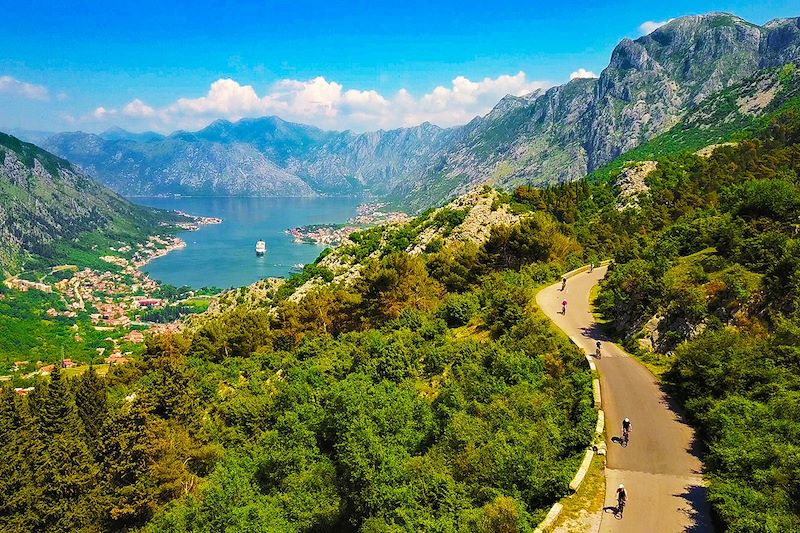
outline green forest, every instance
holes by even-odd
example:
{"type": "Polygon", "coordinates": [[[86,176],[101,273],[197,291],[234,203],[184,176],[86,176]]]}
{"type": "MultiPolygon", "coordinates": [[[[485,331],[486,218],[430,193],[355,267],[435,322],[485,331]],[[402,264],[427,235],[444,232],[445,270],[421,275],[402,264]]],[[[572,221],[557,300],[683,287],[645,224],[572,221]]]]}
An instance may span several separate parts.
{"type": "MultiPolygon", "coordinates": [[[[233,307],[220,315],[197,321],[191,330],[149,339],[143,359],[99,377],[94,371],[67,381],[56,371],[24,399],[7,389],[0,402],[1,528],[5,531],[331,531],[532,531],[552,503],[569,492],[568,485],[593,434],[596,418],[591,391],[591,376],[582,353],[556,332],[531,303],[535,290],[558,275],[565,266],[551,261],[556,251],[538,243],[542,231],[558,231],[554,220],[534,218],[522,228],[497,231],[483,247],[471,245],[414,256],[388,248],[365,262],[363,275],[354,286],[324,285],[297,304],[283,298],[274,310],[233,307]]],[[[580,249],[571,237],[553,241],[580,249]]]]}

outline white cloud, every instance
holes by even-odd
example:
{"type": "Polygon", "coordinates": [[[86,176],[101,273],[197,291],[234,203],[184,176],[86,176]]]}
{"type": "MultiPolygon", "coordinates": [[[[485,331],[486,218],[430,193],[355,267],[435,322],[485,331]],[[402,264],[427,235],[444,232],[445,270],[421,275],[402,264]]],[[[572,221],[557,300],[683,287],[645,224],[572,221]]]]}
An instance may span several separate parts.
{"type": "Polygon", "coordinates": [[[4,93],[23,97],[28,99],[45,101],[49,99],[49,93],[46,87],[40,85],[28,83],[7,75],[0,76],[0,93],[4,93]]]}
{"type": "Polygon", "coordinates": [[[416,125],[428,121],[443,126],[464,124],[476,116],[486,114],[505,94],[522,95],[551,85],[543,81],[529,80],[524,72],[473,81],[463,76],[454,77],[449,86],[439,86],[417,98],[403,88],[392,95],[384,95],[374,90],[345,89],[342,85],[321,76],[308,80],[283,79],[273,84],[261,94],[251,85],[243,85],[230,78],[222,78],[213,82],[205,95],[197,97],[182,97],[165,106],[154,108],[137,98],[121,108],[121,113],[112,108],[98,107],[86,120],[108,120],[123,115],[129,123],[125,126],[170,131],[178,128],[189,129],[199,128],[218,118],[233,120],[268,115],[277,115],[287,120],[305,123],[331,129],[351,129],[360,131],[416,125]]]}
{"type": "Polygon", "coordinates": [[[116,109],[107,109],[102,106],[98,106],[91,114],[91,116],[98,120],[104,120],[108,118],[116,115],[117,113],[116,109]]]}
{"type": "Polygon", "coordinates": [[[135,99],[123,107],[122,112],[124,115],[132,117],[143,117],[145,118],[155,116],[155,110],[143,102],[139,99],[135,99]]]}
{"type": "Polygon", "coordinates": [[[578,68],[577,70],[572,72],[569,77],[570,80],[581,78],[595,78],[599,77],[592,71],[582,68],[578,68]]]}
{"type": "Polygon", "coordinates": [[[675,19],[672,18],[665,21],[658,22],[656,21],[645,21],[644,23],[640,24],[638,28],[641,34],[642,35],[646,35],[651,33],[662,26],[670,22],[675,19]]]}

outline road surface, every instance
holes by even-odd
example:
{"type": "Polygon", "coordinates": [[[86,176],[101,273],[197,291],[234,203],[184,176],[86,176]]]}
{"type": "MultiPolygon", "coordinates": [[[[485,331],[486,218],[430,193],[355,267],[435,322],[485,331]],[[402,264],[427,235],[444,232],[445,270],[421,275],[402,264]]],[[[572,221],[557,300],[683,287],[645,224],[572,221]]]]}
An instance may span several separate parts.
{"type": "Polygon", "coordinates": [[[568,279],[566,290],[562,292],[560,282],[541,291],[537,296],[537,302],[548,317],[588,354],[594,354],[596,339],[602,342],[602,358],[595,361],[600,376],[602,404],[606,422],[607,458],[605,507],[600,528],[601,532],[667,533],[684,531],[695,533],[712,531],[700,461],[692,428],[682,421],[678,411],[661,389],[656,379],[647,369],[617,346],[601,337],[589,306],[590,291],[605,275],[607,267],[596,267],[593,273],[583,272],[568,279]],[[611,509],[616,507],[616,489],[621,482],[626,486],[628,501],[622,517],[616,517],[611,509]],[[618,442],[621,432],[621,420],[629,417],[632,425],[628,447],[623,448],[618,442]],[[561,315],[561,301],[568,301],[566,315],[561,315]]]}

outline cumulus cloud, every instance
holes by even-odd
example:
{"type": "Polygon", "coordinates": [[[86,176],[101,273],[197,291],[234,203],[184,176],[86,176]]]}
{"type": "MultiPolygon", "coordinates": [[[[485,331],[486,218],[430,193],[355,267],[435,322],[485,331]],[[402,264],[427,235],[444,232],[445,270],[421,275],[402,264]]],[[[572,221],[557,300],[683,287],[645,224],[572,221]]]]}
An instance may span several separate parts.
{"type": "Polygon", "coordinates": [[[25,82],[8,75],[0,76],[0,93],[10,94],[16,96],[20,96],[27,99],[44,101],[49,99],[49,92],[44,86],[25,82]]]}
{"type": "Polygon", "coordinates": [[[572,72],[569,77],[570,80],[582,78],[595,78],[599,77],[592,71],[582,68],[578,68],[577,70],[572,72]]]}
{"type": "Polygon", "coordinates": [[[163,131],[200,128],[217,118],[236,120],[246,117],[277,115],[287,120],[301,122],[331,129],[352,129],[358,131],[418,125],[426,120],[441,126],[464,124],[476,116],[485,114],[505,95],[510,94],[519,96],[550,85],[546,82],[529,80],[523,71],[513,75],[506,75],[474,81],[462,76],[455,77],[449,85],[436,87],[429,92],[418,97],[403,89],[387,96],[374,90],[347,89],[340,84],[320,76],[307,80],[283,79],[268,87],[261,94],[253,85],[243,85],[231,78],[222,78],[213,82],[204,96],[184,97],[162,107],[153,107],[138,99],[129,102],[119,111],[113,108],[98,107],[87,119],[106,120],[121,115],[141,127],[163,131]]]}
{"type": "Polygon", "coordinates": [[[102,106],[98,106],[91,114],[91,116],[98,120],[104,120],[117,114],[117,111],[114,109],[107,109],[102,106]]]}
{"type": "Polygon", "coordinates": [[[155,110],[143,102],[139,99],[135,99],[123,107],[122,112],[124,115],[132,117],[142,117],[146,118],[155,116],[155,110]]]}
{"type": "Polygon", "coordinates": [[[672,18],[665,21],[657,22],[659,21],[646,21],[639,25],[638,29],[642,35],[646,35],[651,33],[662,26],[670,22],[675,19],[672,18]]]}

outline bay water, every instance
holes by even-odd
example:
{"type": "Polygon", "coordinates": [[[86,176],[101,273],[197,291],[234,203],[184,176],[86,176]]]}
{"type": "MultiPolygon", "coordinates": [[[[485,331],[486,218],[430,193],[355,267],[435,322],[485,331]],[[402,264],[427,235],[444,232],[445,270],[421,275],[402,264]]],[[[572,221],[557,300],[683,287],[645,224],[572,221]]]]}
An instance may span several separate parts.
{"type": "Polygon", "coordinates": [[[205,197],[137,197],[129,200],[142,205],[171,210],[179,210],[190,214],[222,218],[223,223],[201,226],[199,230],[181,232],[178,236],[186,242],[186,247],[174,251],[147,264],[143,270],[156,280],[178,286],[188,285],[194,288],[213,286],[224,288],[243,286],[266,277],[284,277],[290,274],[295,265],[312,262],[325,247],[317,245],[294,243],[293,238],[284,232],[288,228],[313,224],[342,223],[355,214],[361,200],[350,197],[288,198],[205,197]],[[262,258],[255,255],[255,244],[260,238],[266,242],[268,252],[262,258]]]}

